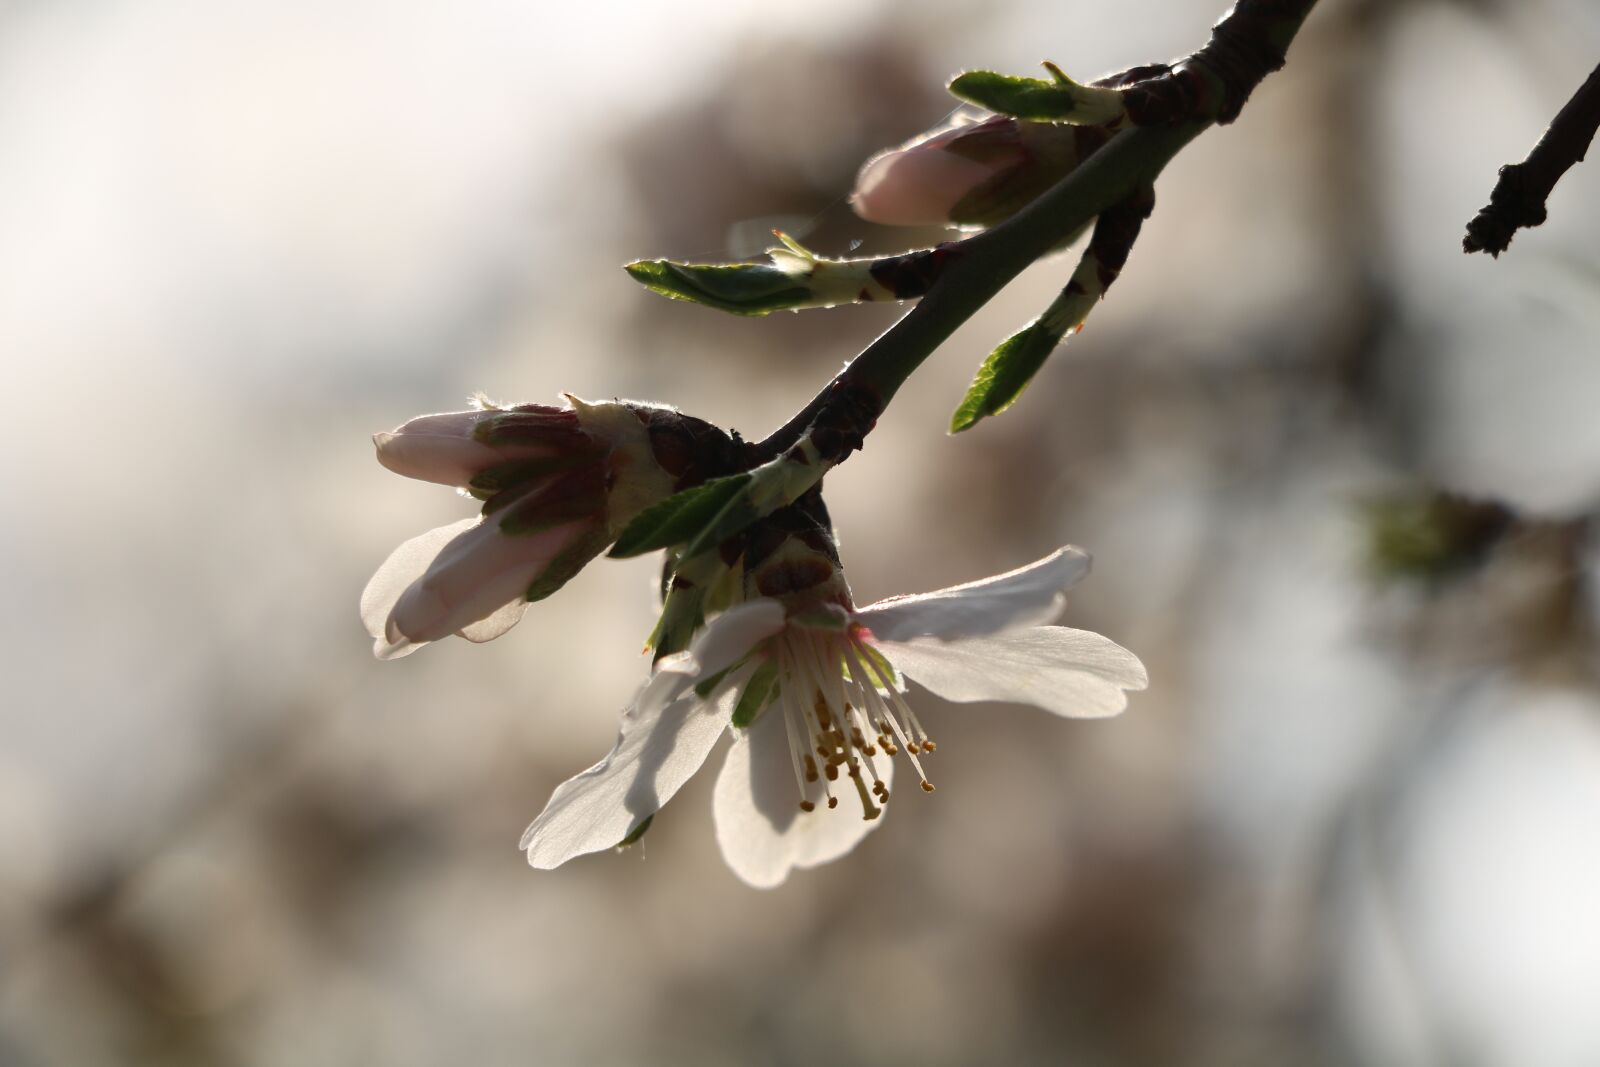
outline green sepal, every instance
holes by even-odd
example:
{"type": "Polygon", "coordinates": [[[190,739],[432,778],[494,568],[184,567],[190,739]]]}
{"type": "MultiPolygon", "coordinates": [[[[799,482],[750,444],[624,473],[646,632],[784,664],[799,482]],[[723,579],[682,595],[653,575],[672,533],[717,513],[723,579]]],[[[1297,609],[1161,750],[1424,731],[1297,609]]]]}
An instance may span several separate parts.
{"type": "Polygon", "coordinates": [[[834,605],[827,605],[817,610],[790,615],[787,620],[789,624],[806,628],[841,633],[848,629],[850,621],[848,614],[841,608],[834,605]]]}
{"type": "Polygon", "coordinates": [[[727,667],[707,678],[703,679],[694,686],[695,695],[703,700],[708,699],[729,673],[740,665],[736,663],[727,667]]]}
{"type": "Polygon", "coordinates": [[[470,494],[480,500],[485,500],[507,489],[514,488],[570,469],[582,463],[591,461],[592,457],[580,452],[563,452],[535,458],[509,461],[486,468],[478,473],[467,485],[470,494]]]}
{"type": "Polygon", "coordinates": [[[1062,334],[1037,319],[1000,344],[982,364],[962,401],[952,416],[949,432],[956,433],[969,429],[984,417],[1001,412],[1015,401],[1061,340],[1062,334]]]}
{"type": "Polygon", "coordinates": [[[638,842],[649,829],[653,821],[655,812],[645,817],[629,831],[627,835],[614,847],[618,849],[626,848],[638,842]]]}
{"type": "Polygon", "coordinates": [[[588,563],[604,549],[607,535],[597,527],[595,531],[558,553],[545,569],[530,585],[525,594],[525,599],[531,602],[537,602],[553,594],[579,573],[588,563]]]}
{"type": "Polygon", "coordinates": [[[602,518],[607,503],[603,483],[558,499],[546,499],[538,493],[512,503],[503,509],[503,516],[499,521],[499,532],[505,536],[529,536],[587,518],[602,518]]]}
{"type": "Polygon", "coordinates": [[[644,510],[624,528],[609,553],[612,558],[628,558],[689,541],[714,521],[729,503],[737,500],[754,476],[746,472],[712,480],[680,492],[644,510]]]}
{"type": "Polygon", "coordinates": [[[777,666],[769,660],[758,668],[748,683],[731,717],[731,725],[737,728],[744,729],[752,725],[776,693],[778,676],[777,666]]]}
{"type": "Polygon", "coordinates": [[[882,653],[870,644],[858,643],[857,648],[861,656],[865,670],[869,677],[855,680],[885,690],[898,688],[898,675],[893,666],[882,653]]]}
{"type": "Polygon", "coordinates": [[[796,308],[806,304],[812,297],[810,289],[800,283],[795,275],[771,264],[753,263],[716,264],[689,264],[663,260],[647,260],[624,265],[627,273],[650,290],[668,298],[696,303],[744,316],[764,316],[774,311],[796,308]]]}

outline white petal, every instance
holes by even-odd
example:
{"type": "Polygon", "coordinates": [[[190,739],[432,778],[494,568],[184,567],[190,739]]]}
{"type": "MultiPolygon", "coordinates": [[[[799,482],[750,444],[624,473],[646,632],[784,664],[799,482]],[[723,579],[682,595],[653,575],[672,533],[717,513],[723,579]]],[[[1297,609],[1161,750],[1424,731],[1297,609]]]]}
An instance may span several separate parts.
{"type": "Polygon", "coordinates": [[[395,645],[432,642],[494,615],[506,605],[524,597],[531,583],[549,567],[552,560],[591,532],[594,522],[584,519],[527,535],[505,536],[493,520],[471,525],[441,547],[422,575],[401,593],[385,625],[385,636],[395,645]]]}
{"type": "Polygon", "coordinates": [[[1118,714],[1128,703],[1124,691],[1146,688],[1147,674],[1137,656],[1105,637],[1090,631],[1054,626],[1040,626],[1000,635],[946,643],[925,640],[908,643],[879,642],[880,651],[907,676],[943,698],[956,702],[1003,701],[1032,705],[1064,717],[1100,717],[1118,714]]]}
{"type": "Polygon", "coordinates": [[[373,437],[379,463],[388,469],[403,476],[451,486],[465,486],[481,471],[506,459],[501,452],[471,438],[468,434],[427,433],[415,431],[379,433],[373,437]]]}
{"type": "Polygon", "coordinates": [[[484,643],[498,638],[517,624],[523,616],[529,606],[529,601],[520,597],[503,606],[487,617],[464,627],[457,633],[464,638],[475,643],[484,643]]]}
{"type": "Polygon", "coordinates": [[[726,681],[711,700],[702,700],[691,694],[651,713],[635,708],[625,714],[614,750],[597,764],[557,787],[545,809],[524,832],[520,843],[533,867],[551,869],[574,857],[616,846],[645,818],[660,809],[704,762],[731,718],[737,681],[726,681]]]}
{"type": "MultiPolygon", "coordinates": [[[[815,811],[802,812],[780,707],[774,705],[747,731],[737,731],[717,781],[714,796],[716,836],[727,864],[744,881],[757,889],[781,885],[792,868],[811,868],[844,856],[883,821],[884,814],[867,821],[850,780],[843,775],[831,785],[839,806],[828,810],[820,782],[808,785],[807,798],[815,804],[815,811]]],[[[892,761],[880,754],[873,762],[886,786],[892,784],[892,761]]]]}
{"type": "Polygon", "coordinates": [[[477,522],[474,517],[434,529],[404,542],[390,554],[364,588],[360,601],[360,615],[369,633],[375,639],[374,652],[380,658],[387,659],[405,655],[421,646],[405,641],[398,644],[389,640],[386,634],[387,621],[398,599],[412,583],[422,576],[444,546],[477,522]]]}
{"type": "Polygon", "coordinates": [[[714,619],[686,651],[666,656],[656,665],[655,672],[634,703],[641,710],[658,710],[676,699],[689,687],[711,677],[742,659],[760,642],[780,631],[784,626],[785,612],[776,599],[760,598],[739,604],[714,619]]]}
{"type": "Polygon", "coordinates": [[[854,617],[882,641],[904,641],[921,636],[954,639],[983,635],[1050,621],[1059,613],[1064,602],[1064,591],[1086,576],[1090,568],[1090,555],[1077,546],[1066,546],[1035,563],[1001,575],[929,593],[890,598],[860,609],[854,617]]]}

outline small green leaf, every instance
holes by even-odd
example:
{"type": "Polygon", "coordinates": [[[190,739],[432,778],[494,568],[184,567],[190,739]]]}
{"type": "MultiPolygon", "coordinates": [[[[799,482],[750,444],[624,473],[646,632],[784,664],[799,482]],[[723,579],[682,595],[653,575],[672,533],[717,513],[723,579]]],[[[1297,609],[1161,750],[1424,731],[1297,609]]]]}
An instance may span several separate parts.
{"type": "Polygon", "coordinates": [[[1053,81],[1006,75],[991,71],[971,71],[958,76],[947,87],[954,96],[1000,114],[1037,121],[1059,121],[1071,116],[1079,105],[1071,90],[1053,81]]]}
{"type": "Polygon", "coordinates": [[[965,396],[952,417],[950,432],[955,433],[969,429],[984,417],[999,413],[1015,401],[1058,344],[1062,335],[1038,319],[999,345],[982,364],[965,396]]]}
{"type": "Polygon", "coordinates": [[[612,558],[627,558],[682,543],[693,538],[715,519],[730,502],[737,499],[754,476],[747,472],[713,480],[675,494],[667,499],[644,510],[625,527],[609,553],[612,558]]]}
{"type": "Polygon", "coordinates": [[[731,725],[744,730],[752,724],[776,693],[777,669],[775,663],[768,661],[759,668],[751,678],[732,714],[731,725]]]}
{"type": "Polygon", "coordinates": [[[1125,111],[1121,93],[1115,89],[1082,85],[1067,77],[1056,65],[1046,62],[1046,67],[1051,76],[1050,80],[1006,75],[991,71],[971,71],[958,76],[948,85],[948,90],[957,97],[998,113],[1029,121],[1060,122],[1089,125],[1103,124],[1121,117],[1125,111]]]}
{"type": "Polygon", "coordinates": [[[812,294],[801,278],[772,264],[754,263],[712,264],[687,264],[663,259],[629,263],[624,268],[629,275],[652,291],[669,298],[701,304],[739,315],[763,316],[775,311],[798,307],[807,303],[812,294]]]}

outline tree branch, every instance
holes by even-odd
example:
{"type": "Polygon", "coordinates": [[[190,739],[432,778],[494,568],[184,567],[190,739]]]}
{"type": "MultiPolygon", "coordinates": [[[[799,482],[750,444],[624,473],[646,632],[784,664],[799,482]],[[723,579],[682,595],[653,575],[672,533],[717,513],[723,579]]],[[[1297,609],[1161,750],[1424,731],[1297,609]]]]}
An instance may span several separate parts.
{"type": "Polygon", "coordinates": [[[939,345],[1020,272],[1109,207],[1151,183],[1176,153],[1210,124],[1231,122],[1256,84],[1283,64],[1284,53],[1317,0],[1241,0],[1214,28],[1209,44],[1172,68],[1174,95],[1164,98],[1155,123],[1124,130],[1021,212],[995,227],[948,247],[942,272],[919,303],[860,354],[787,423],[748,449],[747,462],[753,467],[785,453],[813,426],[828,425],[843,451],[821,457],[831,466],[857,447],[903,382],[939,345]]]}
{"type": "Polygon", "coordinates": [[[1546,201],[1556,183],[1566,171],[1583,159],[1600,126],[1600,66],[1596,68],[1558,113],[1523,163],[1502,166],[1489,202],[1468,224],[1462,247],[1466,253],[1487,251],[1495,258],[1506,249],[1517,229],[1541,225],[1547,218],[1546,201]]]}

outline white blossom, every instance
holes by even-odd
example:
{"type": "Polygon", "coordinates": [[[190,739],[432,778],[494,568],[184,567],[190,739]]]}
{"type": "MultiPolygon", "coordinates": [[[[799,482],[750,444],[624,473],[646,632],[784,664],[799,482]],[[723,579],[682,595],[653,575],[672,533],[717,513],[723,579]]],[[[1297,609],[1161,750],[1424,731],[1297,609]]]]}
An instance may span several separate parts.
{"type": "Polygon", "coordinates": [[[932,792],[926,761],[937,746],[904,697],[906,677],[947,700],[1024,702],[1064,717],[1103,717],[1126,707],[1126,691],[1145,687],[1147,674],[1137,657],[1100,634],[1048,624],[1062,609],[1065,590],[1088,573],[1089,556],[1068,546],[1029,566],[992,578],[922,595],[892,598],[857,610],[824,603],[808,610],[767,597],[746,601],[714,619],[689,650],[664,658],[625,714],[613,751],[590,769],[562,784],[521,839],[533,867],[546,868],[619,844],[662,806],[707,759],[721,735],[731,728],[734,736],[714,791],[716,837],[732,870],[753,887],[780,885],[791,869],[813,867],[846,854],[877,826],[893,792],[894,757],[903,755],[921,790],[932,792]]]}

